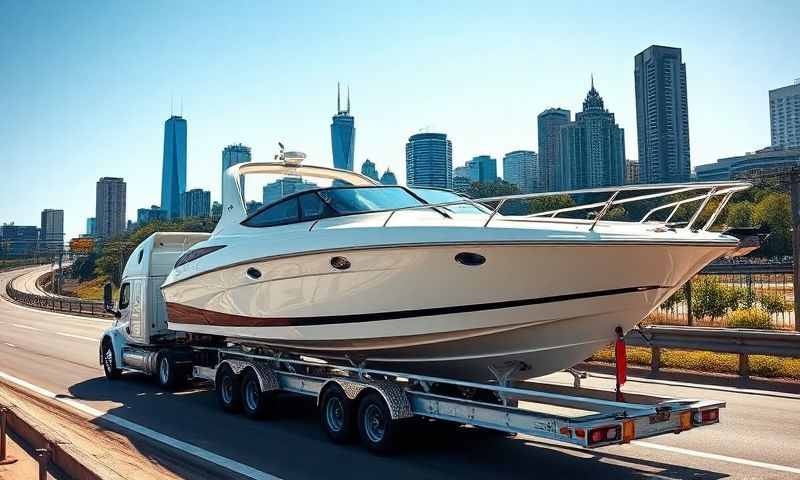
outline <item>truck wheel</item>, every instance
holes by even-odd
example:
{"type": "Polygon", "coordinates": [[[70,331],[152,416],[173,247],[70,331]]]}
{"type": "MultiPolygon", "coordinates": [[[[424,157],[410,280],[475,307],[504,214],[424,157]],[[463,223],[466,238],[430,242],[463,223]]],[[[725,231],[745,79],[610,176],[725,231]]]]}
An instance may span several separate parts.
{"type": "Polygon", "coordinates": [[[102,360],[104,372],[107,379],[114,380],[121,378],[121,369],[117,368],[116,364],[115,355],[113,349],[113,344],[109,338],[105,338],[103,341],[102,352],[102,360]]]}
{"type": "Polygon", "coordinates": [[[323,392],[320,402],[320,416],[322,427],[330,438],[336,443],[346,443],[352,441],[355,433],[355,423],[353,402],[347,397],[342,389],[337,385],[332,385],[323,392]]]}
{"type": "Polygon", "coordinates": [[[359,434],[362,443],[371,451],[384,454],[389,453],[394,449],[397,435],[398,425],[392,418],[387,404],[377,392],[373,391],[365,394],[359,403],[358,413],[357,417],[359,434]]]}
{"type": "Polygon", "coordinates": [[[223,364],[217,371],[215,383],[215,391],[218,402],[224,411],[232,413],[238,413],[242,408],[241,385],[241,377],[235,374],[228,364],[223,364]]]}
{"type": "Polygon", "coordinates": [[[260,382],[257,373],[251,368],[247,368],[241,383],[241,398],[242,408],[245,415],[253,419],[261,419],[266,418],[274,413],[274,392],[262,392],[260,382]]]}
{"type": "Polygon", "coordinates": [[[177,374],[175,362],[173,355],[168,351],[163,351],[158,354],[156,365],[157,365],[156,378],[158,385],[165,389],[171,390],[176,388],[179,379],[177,374]]]}

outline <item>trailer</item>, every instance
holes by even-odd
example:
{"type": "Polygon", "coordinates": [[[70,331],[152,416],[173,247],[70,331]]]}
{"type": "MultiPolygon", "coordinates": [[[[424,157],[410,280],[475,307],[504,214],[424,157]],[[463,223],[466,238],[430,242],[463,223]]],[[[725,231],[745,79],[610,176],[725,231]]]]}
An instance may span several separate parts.
{"type": "Polygon", "coordinates": [[[206,238],[206,234],[186,233],[155,233],[135,249],[125,268],[117,309],[112,307],[108,288],[105,301],[115,317],[114,326],[103,333],[98,356],[108,380],[119,380],[125,371],[149,374],[164,388],[175,389],[188,380],[210,382],[221,409],[257,419],[278,416],[275,398],[283,393],[315,398],[322,428],[334,442],[344,443],[359,439],[363,445],[374,452],[387,452],[397,447],[404,431],[414,427],[414,419],[459,424],[513,434],[520,434],[590,448],[619,444],[666,433],[677,433],[718,423],[723,402],[639,397],[634,403],[608,397],[611,392],[581,388],[577,375],[575,385],[569,388],[533,382],[513,382],[509,380],[519,365],[507,364],[491,369],[496,381],[485,384],[369,368],[369,359],[331,358],[322,359],[231,338],[195,335],[171,331],[159,288],[178,256],[190,246],[206,238]]]}

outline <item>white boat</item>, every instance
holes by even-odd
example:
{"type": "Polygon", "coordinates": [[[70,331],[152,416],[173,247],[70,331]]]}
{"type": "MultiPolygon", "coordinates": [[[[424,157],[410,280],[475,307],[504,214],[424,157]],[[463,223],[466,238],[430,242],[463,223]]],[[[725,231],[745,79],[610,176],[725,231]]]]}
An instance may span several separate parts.
{"type": "Polygon", "coordinates": [[[180,258],[162,286],[171,330],[231,338],[328,359],[349,359],[352,364],[477,381],[488,380],[504,374],[519,379],[539,376],[572,366],[614,340],[617,326],[627,332],[704,266],[720,256],[734,254],[740,244],[737,238],[708,230],[732,194],[749,187],[748,183],[732,182],[616,187],[571,193],[609,197],[598,202],[525,216],[510,216],[499,213],[504,204],[553,194],[531,194],[474,201],[445,190],[379,185],[359,173],[299,164],[304,155],[288,151],[279,162],[237,164],[224,173],[222,218],[209,239],[194,245],[180,258]],[[265,173],[329,179],[353,186],[324,188],[294,194],[247,215],[239,185],[240,176],[265,173]],[[613,207],[667,199],[649,209],[640,222],[602,220],[613,207]],[[694,212],[685,226],[667,223],[679,210],[692,205],[694,212]],[[711,212],[704,225],[698,226],[703,211],[711,212]],[[663,212],[670,215],[662,221],[651,220],[663,212]],[[561,218],[580,211],[584,218],[561,218]],[[595,211],[594,219],[586,219],[586,212],[595,211]]]}

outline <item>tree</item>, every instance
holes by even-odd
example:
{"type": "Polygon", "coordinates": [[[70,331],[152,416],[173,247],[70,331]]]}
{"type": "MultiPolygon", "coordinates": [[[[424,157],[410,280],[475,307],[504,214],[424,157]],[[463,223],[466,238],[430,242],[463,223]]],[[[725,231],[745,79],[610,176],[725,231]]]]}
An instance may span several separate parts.
{"type": "Polygon", "coordinates": [[[753,217],[754,207],[752,203],[746,200],[741,202],[728,205],[728,211],[726,221],[726,226],[735,228],[742,227],[749,227],[753,225],[753,217]]]}
{"type": "Polygon", "coordinates": [[[576,205],[574,200],[569,194],[561,194],[557,195],[552,195],[534,198],[529,203],[529,213],[537,213],[571,207],[576,205]]]}
{"type": "Polygon", "coordinates": [[[785,193],[768,193],[754,206],[752,218],[754,224],[769,227],[770,236],[760,250],[763,256],[780,256],[792,254],[791,241],[791,216],[789,195],[785,193]]]}
{"type": "Polygon", "coordinates": [[[519,194],[518,186],[497,178],[494,182],[473,182],[468,189],[466,193],[469,197],[474,199],[487,198],[519,194]]]}

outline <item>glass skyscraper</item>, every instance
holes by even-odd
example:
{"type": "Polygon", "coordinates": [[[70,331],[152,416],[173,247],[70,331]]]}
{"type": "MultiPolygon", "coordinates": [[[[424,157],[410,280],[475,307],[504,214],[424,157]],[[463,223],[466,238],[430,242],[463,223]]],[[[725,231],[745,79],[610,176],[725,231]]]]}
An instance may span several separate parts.
{"type": "MultiPolygon", "coordinates": [[[[222,175],[230,167],[234,165],[249,162],[251,161],[251,148],[245,145],[241,144],[233,144],[224,148],[222,155],[222,175]]],[[[240,186],[243,199],[245,195],[245,179],[244,175],[240,175],[240,186]]]]}
{"type": "Polygon", "coordinates": [[[522,194],[532,193],[537,190],[538,170],[538,157],[535,151],[520,150],[507,153],[503,159],[503,176],[504,180],[517,186],[522,194]]]}
{"type": "Polygon", "coordinates": [[[165,210],[169,218],[180,218],[182,209],[182,195],[186,190],[187,156],[187,121],[181,117],[173,115],[165,122],[164,135],[164,144],[162,170],[161,208],[165,210]]]}
{"type": "Polygon", "coordinates": [[[540,191],[547,192],[555,191],[557,187],[556,174],[556,165],[560,160],[560,128],[571,121],[571,114],[569,110],[558,108],[549,108],[539,114],[537,118],[539,154],[538,158],[539,164],[539,170],[538,187],[540,191]]]}
{"type": "Polygon", "coordinates": [[[384,185],[398,185],[397,179],[394,173],[387,168],[380,178],[380,183],[384,185]]]}
{"type": "Polygon", "coordinates": [[[361,167],[361,174],[373,179],[373,180],[379,181],[379,175],[375,163],[366,158],[361,167]]]}
{"type": "Polygon", "coordinates": [[[420,133],[410,136],[406,146],[406,173],[408,186],[425,186],[452,189],[452,142],[447,139],[447,135],[442,133],[420,133]]]}
{"type": "Polygon", "coordinates": [[[491,183],[497,180],[497,160],[487,155],[475,156],[472,160],[466,162],[466,166],[469,170],[471,180],[483,183],[491,183]]]}
{"type": "Polygon", "coordinates": [[[337,114],[332,117],[331,130],[331,140],[333,160],[334,167],[340,169],[354,171],[354,152],[355,136],[354,117],[350,115],[350,107],[349,88],[347,98],[347,108],[342,111],[341,104],[340,92],[337,84],[337,114]]]}

